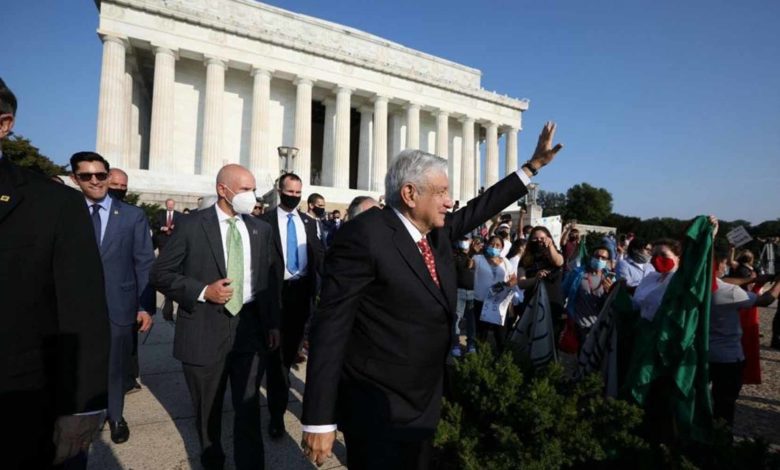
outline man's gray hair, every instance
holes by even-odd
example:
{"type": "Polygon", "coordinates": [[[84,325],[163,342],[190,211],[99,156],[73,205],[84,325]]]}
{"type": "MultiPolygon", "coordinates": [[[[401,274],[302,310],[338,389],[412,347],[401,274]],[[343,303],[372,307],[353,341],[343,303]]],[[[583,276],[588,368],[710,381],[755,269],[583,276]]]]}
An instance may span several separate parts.
{"type": "Polygon", "coordinates": [[[386,204],[397,209],[402,208],[401,189],[405,184],[410,183],[423,192],[428,182],[429,174],[433,172],[440,172],[446,175],[448,167],[447,159],[415,149],[408,149],[399,153],[391,163],[385,178],[385,196],[386,204]]]}

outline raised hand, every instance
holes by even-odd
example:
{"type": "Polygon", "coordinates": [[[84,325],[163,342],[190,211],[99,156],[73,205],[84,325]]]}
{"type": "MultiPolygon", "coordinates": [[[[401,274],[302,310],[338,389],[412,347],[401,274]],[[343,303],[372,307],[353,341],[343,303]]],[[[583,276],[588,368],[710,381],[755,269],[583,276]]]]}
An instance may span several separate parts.
{"type": "Polygon", "coordinates": [[[543,128],[540,134],[536,148],[529,164],[534,170],[538,170],[551,162],[555,156],[563,147],[563,145],[559,143],[554,146],[552,144],[557,126],[554,122],[548,121],[543,128]]]}

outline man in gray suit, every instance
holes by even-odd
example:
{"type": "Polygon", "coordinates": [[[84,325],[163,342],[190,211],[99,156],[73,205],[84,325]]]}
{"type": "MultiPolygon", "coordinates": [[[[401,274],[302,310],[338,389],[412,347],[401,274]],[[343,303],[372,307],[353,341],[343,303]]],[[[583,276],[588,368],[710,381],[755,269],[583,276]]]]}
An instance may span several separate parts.
{"type": "Polygon", "coordinates": [[[179,304],[179,313],[175,327],[174,356],[182,362],[184,374],[196,412],[196,424],[201,446],[201,463],[206,468],[223,468],[225,456],[221,442],[222,406],[227,380],[230,379],[234,411],[234,448],[235,464],[238,469],[264,469],[264,454],[261,430],[259,389],[265,369],[266,354],[279,346],[279,295],[271,228],[268,224],[250,215],[255,203],[255,179],[246,168],[234,164],[223,167],[217,175],[216,188],[218,200],[214,207],[205,208],[183,218],[154,265],[150,281],[156,289],[179,304]]]}
{"type": "Polygon", "coordinates": [[[125,442],[129,439],[129,428],[123,416],[124,396],[129,384],[129,373],[132,367],[133,334],[137,324],[142,332],[148,331],[152,323],[151,315],[155,312],[154,293],[148,285],[149,272],[154,261],[154,256],[149,227],[145,214],[140,208],[125,203],[108,195],[108,181],[109,163],[100,155],[94,152],[78,152],[71,157],[70,162],[72,170],[71,179],[82,190],[101,257],[105,279],[105,288],[111,331],[111,345],[109,357],[108,418],[112,441],[117,444],[125,442]]]}

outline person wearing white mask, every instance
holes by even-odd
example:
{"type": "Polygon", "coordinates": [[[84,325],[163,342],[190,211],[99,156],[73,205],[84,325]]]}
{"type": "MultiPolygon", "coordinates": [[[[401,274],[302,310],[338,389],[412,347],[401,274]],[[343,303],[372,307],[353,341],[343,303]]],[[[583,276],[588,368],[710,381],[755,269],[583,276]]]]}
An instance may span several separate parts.
{"type": "Polygon", "coordinates": [[[582,266],[567,274],[562,286],[562,290],[567,296],[567,314],[574,322],[580,346],[584,343],[587,334],[596,321],[609,291],[614,281],[614,274],[607,270],[610,260],[610,252],[606,246],[595,248],[586,267],[582,266]]]}
{"type": "Polygon", "coordinates": [[[185,217],[154,264],[150,278],[153,287],[179,304],[179,315],[175,324],[174,357],[181,361],[185,378],[194,408],[201,452],[200,463],[205,469],[223,468],[225,457],[221,439],[224,393],[229,379],[234,413],[233,435],[235,467],[239,469],[264,469],[263,434],[259,431],[261,415],[259,387],[265,373],[267,356],[279,346],[279,280],[271,226],[251,215],[255,205],[255,178],[248,169],[232,163],[223,167],[217,175],[216,190],[218,197],[216,204],[185,217]]]}

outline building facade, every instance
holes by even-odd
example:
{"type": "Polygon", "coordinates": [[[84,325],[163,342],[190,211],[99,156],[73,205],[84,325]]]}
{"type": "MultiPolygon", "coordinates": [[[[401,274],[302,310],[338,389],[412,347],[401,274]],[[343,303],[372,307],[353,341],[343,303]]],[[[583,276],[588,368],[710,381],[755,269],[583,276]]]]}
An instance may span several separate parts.
{"type": "Polygon", "coordinates": [[[380,195],[384,190],[384,177],[389,160],[405,148],[419,148],[448,159],[452,197],[463,202],[477,195],[483,171],[487,186],[517,168],[518,131],[528,103],[481,89],[481,71],[416,51],[354,29],[248,0],[97,0],[100,14],[98,33],[103,43],[96,148],[113,165],[129,172],[132,191],[142,193],[143,199],[158,202],[170,196],[187,202],[202,194],[213,194],[215,173],[226,163],[239,163],[251,169],[258,180],[258,194],[270,190],[283,167],[276,148],[283,145],[300,149],[289,167],[304,179],[306,194],[317,191],[334,203],[347,203],[358,194],[380,195]],[[499,168],[499,140],[505,134],[506,168],[499,168]],[[486,167],[479,165],[481,141],[486,151],[486,167]]]}

